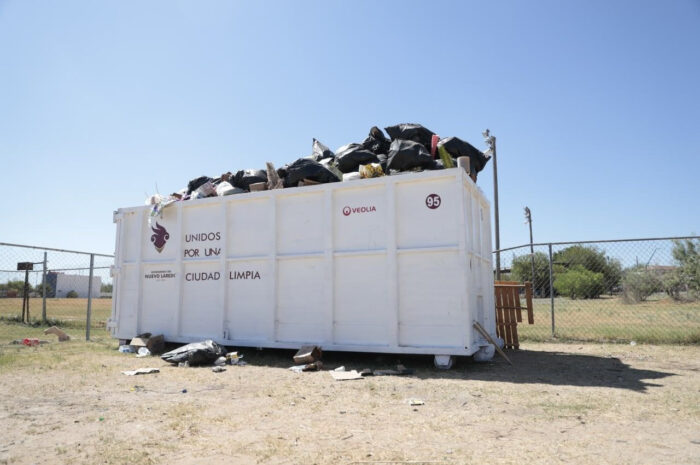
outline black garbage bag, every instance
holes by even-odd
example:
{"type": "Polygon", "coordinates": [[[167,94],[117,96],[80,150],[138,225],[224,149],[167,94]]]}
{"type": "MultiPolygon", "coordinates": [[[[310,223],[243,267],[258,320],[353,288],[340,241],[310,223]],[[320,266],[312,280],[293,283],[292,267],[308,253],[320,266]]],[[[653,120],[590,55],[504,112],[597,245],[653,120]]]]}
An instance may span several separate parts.
{"type": "Polygon", "coordinates": [[[358,170],[360,165],[371,163],[376,163],[380,162],[375,153],[365,149],[361,144],[353,143],[340,147],[336,152],[336,162],[339,170],[344,173],[350,173],[358,170]]]}
{"type": "MultiPolygon", "coordinates": [[[[435,159],[431,165],[426,167],[427,170],[440,170],[445,169],[444,165],[442,160],[436,159],[435,159]]],[[[456,161],[454,161],[454,165],[456,166],[456,161]]]]}
{"type": "Polygon", "coordinates": [[[466,156],[470,158],[470,173],[479,173],[485,166],[490,158],[467,142],[455,137],[449,137],[440,140],[438,143],[438,147],[444,147],[451,157],[455,159],[462,156],[466,156]]]}
{"type": "Polygon", "coordinates": [[[406,123],[384,128],[391,138],[392,142],[398,139],[408,140],[420,143],[429,150],[431,146],[431,138],[435,133],[419,124],[406,123]]]}
{"type": "Polygon", "coordinates": [[[267,175],[266,171],[262,170],[240,170],[234,175],[232,183],[234,187],[237,187],[242,189],[249,190],[250,183],[251,184],[262,182],[267,182],[267,175]]]}
{"type": "Polygon", "coordinates": [[[335,154],[326,146],[316,139],[314,137],[312,147],[312,153],[311,158],[315,161],[319,162],[324,159],[329,158],[334,158],[335,154]]]}
{"type": "Polygon", "coordinates": [[[426,169],[433,165],[434,160],[426,148],[422,144],[408,140],[396,139],[391,144],[388,156],[387,168],[390,170],[396,170],[401,171],[410,170],[416,168],[422,168],[426,169]]]}
{"type": "Polygon", "coordinates": [[[176,364],[187,361],[191,365],[202,365],[212,363],[221,356],[225,356],[227,352],[224,347],[211,340],[205,340],[205,341],[188,344],[161,355],[161,357],[164,361],[176,364]]]}
{"type": "Polygon", "coordinates": [[[381,154],[387,154],[389,150],[390,146],[390,141],[378,127],[375,126],[371,128],[368,136],[362,143],[362,147],[378,155],[381,154]]]}
{"type": "Polygon", "coordinates": [[[332,172],[320,163],[307,158],[301,158],[290,164],[278,169],[279,176],[284,179],[284,187],[296,187],[301,180],[308,179],[321,183],[337,182],[341,180],[332,172]]]}
{"type": "Polygon", "coordinates": [[[202,176],[189,181],[187,188],[187,192],[188,196],[190,194],[197,189],[207,182],[212,181],[213,181],[213,179],[209,177],[205,176],[202,176]]]}
{"type": "Polygon", "coordinates": [[[388,155],[384,154],[378,154],[377,157],[382,168],[383,172],[387,173],[388,172],[387,167],[388,159],[388,155]]]}

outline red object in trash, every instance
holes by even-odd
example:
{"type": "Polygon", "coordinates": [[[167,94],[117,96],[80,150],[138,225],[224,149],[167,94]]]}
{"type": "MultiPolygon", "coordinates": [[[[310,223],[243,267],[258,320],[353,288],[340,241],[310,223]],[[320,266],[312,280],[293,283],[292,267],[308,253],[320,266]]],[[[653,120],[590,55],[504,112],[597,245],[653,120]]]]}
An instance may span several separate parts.
{"type": "Polygon", "coordinates": [[[27,338],[23,339],[23,345],[30,346],[30,347],[39,345],[39,339],[33,338],[27,338]]]}
{"type": "Polygon", "coordinates": [[[432,158],[435,159],[438,157],[436,156],[437,150],[437,145],[440,139],[439,136],[434,134],[431,138],[431,148],[430,146],[431,154],[432,158]]]}

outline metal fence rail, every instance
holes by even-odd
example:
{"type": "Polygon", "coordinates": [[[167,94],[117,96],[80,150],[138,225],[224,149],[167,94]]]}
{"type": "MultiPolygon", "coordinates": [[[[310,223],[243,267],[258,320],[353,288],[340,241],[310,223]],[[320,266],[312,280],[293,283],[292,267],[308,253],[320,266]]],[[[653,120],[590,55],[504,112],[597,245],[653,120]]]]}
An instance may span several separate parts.
{"type": "Polygon", "coordinates": [[[106,321],[111,311],[111,285],[110,268],[113,263],[113,256],[104,254],[0,242],[0,345],[20,339],[48,339],[42,333],[47,326],[58,325],[75,338],[84,335],[88,341],[92,332],[106,337],[106,321]]]}
{"type": "MultiPolygon", "coordinates": [[[[655,343],[700,343],[700,236],[684,237],[544,243],[530,244],[493,251],[501,260],[501,279],[533,283],[535,324],[519,326],[520,339],[539,340],[562,339],[596,341],[633,341],[655,343]]],[[[106,322],[111,312],[111,279],[109,270],[114,261],[112,255],[4,243],[0,243],[0,346],[22,338],[46,339],[42,331],[55,323],[73,336],[82,338],[107,337],[106,322]],[[18,263],[32,263],[32,270],[18,270],[18,263]]]]}
{"type": "Polygon", "coordinates": [[[502,280],[533,282],[535,326],[523,325],[519,330],[522,338],[540,340],[554,338],[597,341],[636,341],[656,343],[700,343],[700,236],[545,243],[531,244],[526,244],[493,252],[500,255],[502,280]]]}

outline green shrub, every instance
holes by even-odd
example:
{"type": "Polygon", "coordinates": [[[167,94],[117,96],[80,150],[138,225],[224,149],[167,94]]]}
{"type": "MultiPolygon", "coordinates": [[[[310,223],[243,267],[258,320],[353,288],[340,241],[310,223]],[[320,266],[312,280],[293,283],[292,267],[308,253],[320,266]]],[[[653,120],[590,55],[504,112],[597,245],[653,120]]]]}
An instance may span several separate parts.
{"type": "Polygon", "coordinates": [[[643,268],[631,269],[626,272],[623,281],[623,297],[625,301],[632,303],[640,302],[645,300],[654,293],[663,290],[663,285],[661,279],[654,273],[643,268]]]}
{"type": "Polygon", "coordinates": [[[77,292],[73,290],[71,290],[66,294],[66,298],[77,298],[78,296],[77,292]]]}
{"type": "Polygon", "coordinates": [[[554,289],[558,294],[569,297],[573,299],[581,298],[585,299],[596,298],[605,291],[604,281],[604,277],[603,273],[599,273],[588,270],[580,265],[576,265],[566,271],[557,274],[554,283],[554,289]]]}

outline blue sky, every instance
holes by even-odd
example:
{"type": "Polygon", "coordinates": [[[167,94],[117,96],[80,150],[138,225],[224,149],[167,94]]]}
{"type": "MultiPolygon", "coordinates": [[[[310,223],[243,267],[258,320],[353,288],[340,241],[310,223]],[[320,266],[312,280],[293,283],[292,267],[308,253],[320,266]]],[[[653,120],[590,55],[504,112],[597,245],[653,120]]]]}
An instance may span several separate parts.
{"type": "MultiPolygon", "coordinates": [[[[184,2],[170,1],[78,2],[0,1],[0,177],[4,192],[0,199],[0,241],[108,253],[114,249],[113,210],[141,204],[148,193],[177,191],[194,177],[263,166],[266,160],[280,165],[310,153],[313,136],[334,149],[346,143],[362,141],[371,127],[418,121],[442,136],[458,136],[483,149],[481,131],[489,127],[497,139],[502,247],[528,242],[522,207],[528,205],[533,213],[536,242],[700,234],[700,3],[696,1],[378,2],[184,2]]],[[[490,163],[478,183],[490,199],[494,196],[490,163]]]]}

